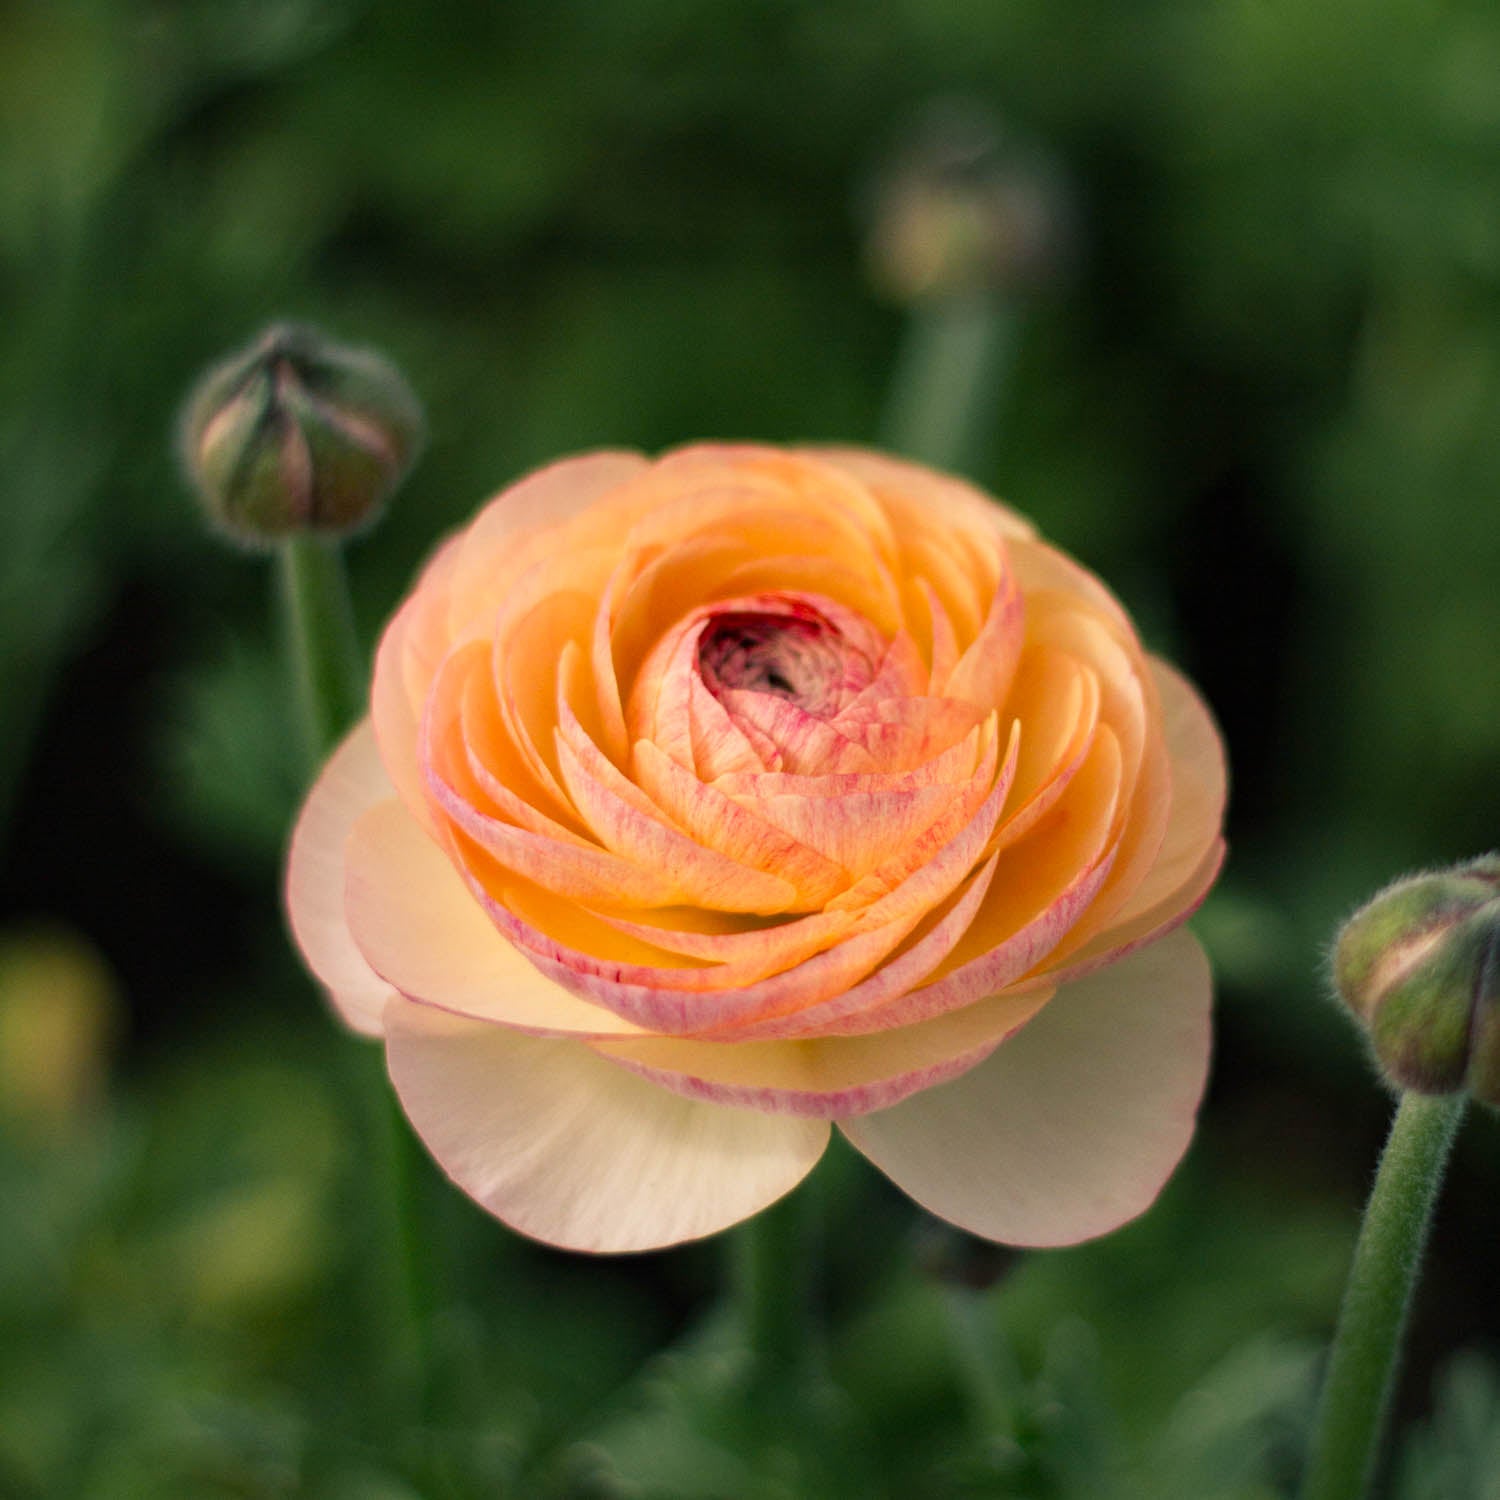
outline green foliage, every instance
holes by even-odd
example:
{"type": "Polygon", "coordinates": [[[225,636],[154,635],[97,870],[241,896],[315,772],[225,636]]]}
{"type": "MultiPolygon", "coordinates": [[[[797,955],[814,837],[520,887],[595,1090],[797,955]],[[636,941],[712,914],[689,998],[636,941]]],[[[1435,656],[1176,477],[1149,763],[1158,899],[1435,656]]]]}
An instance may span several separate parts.
{"type": "Polygon", "coordinates": [[[1434,1415],[1412,1433],[1399,1462],[1394,1492],[1396,1500],[1446,1500],[1450,1497],[1471,1496],[1481,1500],[1500,1494],[1500,1372],[1492,1361],[1470,1350],[1453,1358],[1437,1385],[1434,1415]]]}

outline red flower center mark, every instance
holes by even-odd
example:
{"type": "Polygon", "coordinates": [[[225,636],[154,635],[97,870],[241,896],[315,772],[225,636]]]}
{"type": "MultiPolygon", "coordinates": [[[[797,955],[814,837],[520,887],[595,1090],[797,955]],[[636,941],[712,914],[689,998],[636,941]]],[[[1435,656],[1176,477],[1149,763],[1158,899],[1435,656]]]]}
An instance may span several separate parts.
{"type": "Polygon", "coordinates": [[[699,641],[697,665],[704,684],[721,702],[729,691],[750,691],[787,699],[809,715],[828,717],[873,677],[873,665],[829,621],[810,611],[799,615],[743,611],[720,614],[704,631],[699,641]]]}

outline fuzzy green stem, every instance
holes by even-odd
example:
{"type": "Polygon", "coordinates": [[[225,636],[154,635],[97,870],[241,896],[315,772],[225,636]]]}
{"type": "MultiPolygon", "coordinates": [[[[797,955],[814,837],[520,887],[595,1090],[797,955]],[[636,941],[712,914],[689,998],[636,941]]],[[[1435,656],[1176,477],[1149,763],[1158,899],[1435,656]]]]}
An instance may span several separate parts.
{"type": "Polygon", "coordinates": [[[919,304],[911,313],[893,377],[882,431],[885,444],[906,456],[939,467],[970,472],[984,464],[997,425],[1000,397],[1019,331],[1015,307],[994,292],[978,291],[919,304]]]}
{"type": "Polygon", "coordinates": [[[815,1285],[817,1208],[815,1182],[805,1182],[796,1190],[732,1231],[730,1246],[731,1297],[740,1335],[750,1353],[754,1383],[775,1383],[786,1377],[809,1374],[818,1360],[812,1305],[815,1285]]]}
{"type": "Polygon", "coordinates": [[[283,542],[278,551],[280,589],[297,700],[308,752],[315,764],[321,762],[362,713],[367,682],[365,667],[357,637],[341,551],[337,543],[301,537],[283,542]]]}
{"type": "MultiPolygon", "coordinates": [[[[372,1301],[378,1310],[380,1363],[385,1397],[399,1410],[421,1402],[430,1282],[422,1251],[415,1194],[418,1163],[410,1130],[397,1105],[380,1057],[361,1058],[361,1091],[367,1102],[373,1226],[368,1259],[372,1301]]],[[[283,543],[278,551],[280,595],[284,618],[284,633],[309,762],[315,770],[364,712],[368,675],[355,627],[342,552],[337,543],[299,537],[283,543]]]]}
{"type": "Polygon", "coordinates": [[[1464,1095],[1434,1097],[1407,1092],[1400,1101],[1361,1228],[1331,1353],[1301,1500],[1360,1500],[1367,1494],[1389,1406],[1399,1349],[1434,1207],[1452,1144],[1467,1103],[1464,1095]]]}

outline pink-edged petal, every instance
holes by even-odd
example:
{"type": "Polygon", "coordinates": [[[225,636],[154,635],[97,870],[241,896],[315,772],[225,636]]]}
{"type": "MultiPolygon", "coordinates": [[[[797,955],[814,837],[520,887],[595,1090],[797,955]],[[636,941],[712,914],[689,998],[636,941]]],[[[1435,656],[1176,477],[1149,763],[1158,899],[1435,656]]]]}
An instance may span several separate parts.
{"type": "Polygon", "coordinates": [[[564,781],[575,806],[603,845],[630,863],[649,869],[670,871],[675,885],[675,902],[715,909],[772,914],[792,909],[799,899],[796,886],[779,875],[754,868],[690,837],[670,822],[665,812],[614,766],[582,732],[575,720],[558,732],[556,744],[564,781]]]}
{"type": "Polygon", "coordinates": [[[369,808],[394,796],[392,786],[383,766],[369,719],[363,720],[333,753],[308,794],[290,841],[285,884],[285,904],[292,932],[305,961],[323,985],[340,1017],[352,1028],[367,1035],[380,1035],[383,1009],[393,989],[375,973],[352,939],[345,908],[346,845],[354,825],[369,808]]]}
{"type": "Polygon", "coordinates": [[[990,997],[963,1010],[901,1028],[868,1034],[778,1041],[712,1042],[667,1038],[608,1040],[589,1043],[595,1051],[684,1096],[773,1112],[839,1119],[888,1107],[915,1093],[954,1078],[976,1065],[1042,1008],[1048,998],[1046,991],[990,997]]]}
{"type": "Polygon", "coordinates": [[[698,1102],[660,1088],[569,1040],[531,1037],[502,1027],[452,1017],[396,999],[386,1017],[389,1071],[409,1120],[446,1173],[491,1213],[524,1234],[560,1248],[600,1253],[657,1249],[714,1233],[759,1211],[794,1187],[816,1163],[826,1145],[829,1127],[817,1119],[763,1113],[698,1102]]]}
{"type": "MultiPolygon", "coordinates": [[[[1221,830],[1226,792],[1226,772],[1222,741],[1209,713],[1190,683],[1163,661],[1147,659],[1159,701],[1164,746],[1152,750],[1171,766],[1169,771],[1154,769],[1149,760],[1137,800],[1153,791],[1170,805],[1156,809],[1149,844],[1138,840],[1134,853],[1135,868],[1113,902],[1109,888],[1042,968],[1047,976],[1087,972],[1120,953],[1128,952],[1182,922],[1202,902],[1217,875],[1224,853],[1221,830]]],[[[1108,885],[1120,882],[1120,864],[1118,860],[1108,885]]],[[[1129,853],[1130,835],[1126,834],[1121,859],[1129,853]]]]}
{"type": "MultiPolygon", "coordinates": [[[[603,1005],[648,1031],[669,1035],[698,1034],[726,1027],[734,1037],[764,1039],[802,1034],[806,1028],[862,1032],[857,1013],[906,993],[941,961],[968,927],[994,868],[994,860],[973,875],[968,874],[992,828],[1004,791],[999,785],[968,827],[908,880],[866,910],[853,934],[762,980],[728,990],[713,990],[714,974],[682,968],[645,970],[616,956],[602,960],[529,923],[514,899],[503,903],[487,892],[502,888],[487,881],[478,897],[501,932],[525,949],[542,971],[581,997],[603,1005]],[[895,960],[882,963],[926,918],[928,930],[895,960]],[[967,887],[954,905],[945,904],[968,875],[967,887]]],[[[904,1019],[920,1019],[940,1007],[935,1007],[904,1019]]]]}
{"type": "Polygon", "coordinates": [[[642,788],[697,840],[735,860],[774,874],[794,884],[798,909],[817,909],[849,885],[848,871],[796,839],[773,821],[767,821],[755,806],[745,807],[715,786],[704,783],[652,743],[642,740],[633,746],[635,772],[642,788]]]}
{"type": "Polygon", "coordinates": [[[911,998],[930,1010],[959,1006],[1009,986],[1043,960],[1067,935],[1107,877],[1116,844],[1110,837],[1119,790],[1119,755],[1112,731],[1101,725],[1085,762],[1047,821],[1030,836],[1002,852],[996,877],[973,923],[926,990],[911,998]]]}
{"type": "Polygon", "coordinates": [[[629,1035],[640,1029],[611,1012],[569,993],[540,973],[491,923],[486,912],[444,853],[395,799],[368,809],[354,826],[347,843],[347,911],[352,940],[370,970],[410,999],[457,1014],[548,1035],[629,1035]]]}
{"type": "Polygon", "coordinates": [[[1118,921],[1087,943],[1064,953],[1051,954],[1032,976],[1014,987],[1022,990],[1032,983],[1049,986],[1068,983],[1114,962],[1174,930],[1190,918],[1206,898],[1220,872],[1227,849],[1222,839],[1211,845],[1186,881],[1160,902],[1137,913],[1127,921],[1118,921]]]}
{"type": "Polygon", "coordinates": [[[971,1072],[886,1110],[852,1119],[841,1126],[855,1147],[925,1209],[973,1233],[1005,1243],[1030,1246],[1065,1246],[1105,1233],[1139,1214],[1153,1202],[1191,1140],[1209,1059],[1211,982],[1206,960],[1193,938],[1180,931],[1110,969],[1061,989],[1035,1019],[971,1072]]]}

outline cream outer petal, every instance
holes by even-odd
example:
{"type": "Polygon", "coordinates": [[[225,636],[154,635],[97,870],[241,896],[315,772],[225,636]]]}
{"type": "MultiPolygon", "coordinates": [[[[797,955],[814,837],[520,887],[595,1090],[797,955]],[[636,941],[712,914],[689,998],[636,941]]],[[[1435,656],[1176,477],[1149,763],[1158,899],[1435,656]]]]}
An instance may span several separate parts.
{"type": "Polygon", "coordinates": [[[1193,937],[1180,931],[1108,969],[1063,988],[1032,1021],[969,1073],[884,1110],[840,1123],[849,1140],[901,1189],[934,1214],[984,1238],[1022,1246],[1065,1246],[1108,1232],[1144,1211],[1154,1200],[1190,1142],[1209,1061],[1211,980],[1206,959],[1193,937]]]}
{"type": "Polygon", "coordinates": [[[345,910],[346,845],[354,825],[369,808],[394,796],[392,786],[382,764],[369,718],[355,727],[331,756],[310,790],[290,840],[285,883],[285,903],[293,936],[307,964],[322,983],[342,1020],[365,1035],[380,1035],[384,1006],[394,991],[373,970],[352,939],[345,910]]]}
{"type": "Polygon", "coordinates": [[[766,1114],[683,1098],[608,1062],[577,1041],[529,1036],[505,1027],[458,1018],[395,998],[385,1014],[389,1072],[409,1119],[443,1169],[459,1187],[511,1227],[548,1244],[575,1251],[624,1252],[665,1247],[714,1233],[758,1212],[798,1184],[820,1157],[830,1135],[827,1122],[798,1116],[766,1114]]]}
{"type": "Polygon", "coordinates": [[[495,926],[456,868],[399,801],[393,797],[364,812],[349,835],[345,897],[350,934],[370,967],[405,997],[460,1015],[546,1034],[605,1036],[637,1035],[640,1029],[603,1007],[573,995],[540,972],[495,926]]]}

